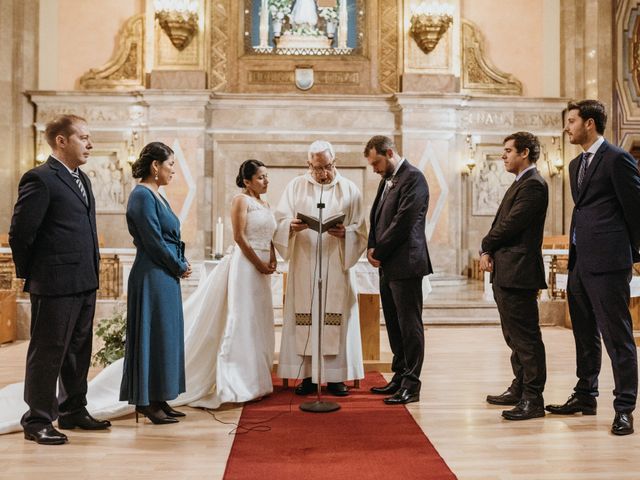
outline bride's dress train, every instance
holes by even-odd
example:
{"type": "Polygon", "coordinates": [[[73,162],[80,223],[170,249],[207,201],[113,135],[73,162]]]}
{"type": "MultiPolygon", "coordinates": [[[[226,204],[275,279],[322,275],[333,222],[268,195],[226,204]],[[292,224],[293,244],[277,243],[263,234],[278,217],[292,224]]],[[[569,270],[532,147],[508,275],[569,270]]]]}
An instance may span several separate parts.
{"type": "MultiPolygon", "coordinates": [[[[198,287],[184,303],[186,392],[170,403],[173,406],[187,405],[211,408],[217,408],[221,403],[250,401],[272,392],[271,371],[274,352],[274,334],[270,276],[259,273],[237,246],[231,255],[227,255],[208,276],[203,270],[198,287]]],[[[134,412],[134,406],[118,401],[124,360],[120,359],[104,369],[88,384],[87,409],[94,416],[101,419],[115,418],[134,412]]],[[[271,238],[275,229],[275,221],[270,211],[250,197],[247,218],[247,238],[256,252],[264,261],[268,261],[271,238]]],[[[24,383],[16,383],[0,389],[0,434],[23,430],[19,420],[28,407],[23,400],[24,383]]]]}

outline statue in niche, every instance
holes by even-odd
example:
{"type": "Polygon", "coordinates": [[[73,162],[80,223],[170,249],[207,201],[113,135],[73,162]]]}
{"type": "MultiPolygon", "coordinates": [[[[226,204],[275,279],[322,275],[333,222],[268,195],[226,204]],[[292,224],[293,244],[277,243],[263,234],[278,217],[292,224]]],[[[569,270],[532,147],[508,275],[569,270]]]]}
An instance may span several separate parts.
{"type": "Polygon", "coordinates": [[[293,6],[293,9],[291,15],[291,21],[294,28],[300,26],[307,26],[311,28],[316,26],[318,22],[318,18],[317,5],[315,0],[296,0],[293,6]]]}
{"type": "Polygon", "coordinates": [[[288,55],[321,55],[350,54],[357,44],[357,37],[350,38],[350,30],[355,33],[357,20],[353,13],[356,8],[356,2],[360,0],[279,0],[257,0],[252,3],[254,25],[260,25],[258,30],[252,30],[252,38],[258,40],[260,45],[253,44],[253,51],[257,53],[272,53],[288,55]]]}

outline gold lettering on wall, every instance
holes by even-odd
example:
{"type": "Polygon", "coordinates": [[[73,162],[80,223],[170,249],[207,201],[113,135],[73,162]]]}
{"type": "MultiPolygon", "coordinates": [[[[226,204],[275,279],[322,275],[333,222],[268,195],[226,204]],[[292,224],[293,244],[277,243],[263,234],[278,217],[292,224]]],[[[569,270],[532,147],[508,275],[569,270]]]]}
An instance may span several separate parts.
{"type": "MultiPolygon", "coordinates": [[[[290,84],[295,84],[295,73],[292,71],[271,71],[253,70],[248,72],[248,84],[269,84],[273,85],[290,84]]],[[[319,85],[358,85],[360,82],[360,72],[323,71],[319,72],[314,72],[314,84],[319,85]]]]}

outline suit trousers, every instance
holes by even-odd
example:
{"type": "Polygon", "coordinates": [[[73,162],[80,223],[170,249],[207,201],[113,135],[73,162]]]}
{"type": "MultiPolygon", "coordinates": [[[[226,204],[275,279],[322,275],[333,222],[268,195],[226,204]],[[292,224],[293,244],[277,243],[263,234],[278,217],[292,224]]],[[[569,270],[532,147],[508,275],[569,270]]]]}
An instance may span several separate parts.
{"type": "Polygon", "coordinates": [[[605,273],[590,273],[582,267],[578,253],[573,269],[569,272],[567,293],[573,333],[576,346],[576,356],[578,381],[574,389],[577,395],[598,397],[598,377],[601,366],[601,337],[611,360],[614,380],[614,408],[616,412],[629,413],[635,409],[638,385],[637,349],[634,341],[631,316],[629,311],[631,268],[605,273]]]}
{"type": "Polygon", "coordinates": [[[424,330],[422,322],[422,306],[423,302],[422,287],[422,277],[397,280],[387,280],[381,270],[380,277],[380,294],[385,322],[393,357],[392,363],[393,381],[413,393],[419,393],[421,385],[420,375],[424,357],[424,330]]]}
{"type": "Polygon", "coordinates": [[[31,294],[31,338],[28,349],[26,366],[24,399],[30,409],[22,416],[21,423],[25,431],[34,432],[51,423],[59,416],[78,412],[86,406],[87,376],[91,358],[93,332],[92,328],[96,302],[96,290],[64,296],[44,296],[31,294]],[[58,393],[56,397],[56,386],[58,382],[58,393]]]}
{"type": "Polygon", "coordinates": [[[494,298],[496,302],[500,316],[502,331],[506,343],[511,350],[511,365],[515,377],[510,388],[514,393],[520,393],[523,399],[542,401],[542,395],[546,380],[546,372],[545,349],[542,339],[539,324],[539,318],[537,298],[538,289],[530,289],[506,288],[493,285],[494,298]]]}

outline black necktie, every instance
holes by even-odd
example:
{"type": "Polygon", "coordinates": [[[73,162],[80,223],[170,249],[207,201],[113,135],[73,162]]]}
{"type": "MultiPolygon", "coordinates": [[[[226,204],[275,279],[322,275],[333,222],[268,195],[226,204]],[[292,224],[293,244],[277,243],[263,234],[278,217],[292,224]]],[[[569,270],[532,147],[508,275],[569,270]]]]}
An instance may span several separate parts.
{"type": "Polygon", "coordinates": [[[78,172],[74,170],[71,174],[77,184],[86,205],[88,205],[88,198],[83,184],[78,172]]]}
{"type": "Polygon", "coordinates": [[[579,169],[577,182],[578,190],[580,190],[582,183],[583,183],[586,172],[588,165],[588,160],[591,154],[590,152],[583,152],[579,169]]]}

